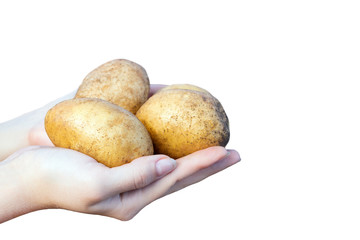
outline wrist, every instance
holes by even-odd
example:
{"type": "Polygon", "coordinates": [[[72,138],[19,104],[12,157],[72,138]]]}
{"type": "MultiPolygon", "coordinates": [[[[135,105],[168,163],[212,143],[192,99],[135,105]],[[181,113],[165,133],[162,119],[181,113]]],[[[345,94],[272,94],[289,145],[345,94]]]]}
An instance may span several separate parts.
{"type": "Polygon", "coordinates": [[[31,191],[32,191],[30,187],[32,183],[28,176],[22,167],[14,161],[18,159],[9,159],[13,157],[11,156],[5,161],[0,163],[0,191],[1,195],[0,202],[0,223],[24,214],[38,210],[43,209],[43,208],[31,195],[31,191]]]}

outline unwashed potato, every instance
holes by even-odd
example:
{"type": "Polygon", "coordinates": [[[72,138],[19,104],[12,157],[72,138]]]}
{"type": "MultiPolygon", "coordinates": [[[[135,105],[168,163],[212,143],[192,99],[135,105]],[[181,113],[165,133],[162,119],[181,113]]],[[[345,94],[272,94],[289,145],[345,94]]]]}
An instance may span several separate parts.
{"type": "Polygon", "coordinates": [[[45,129],[50,139],[55,146],[72,149],[83,153],[92,157],[101,163],[109,167],[113,167],[128,163],[139,157],[153,154],[153,146],[149,134],[143,124],[131,113],[118,106],[104,100],[91,98],[79,98],[64,101],[56,105],[47,112],[45,119],[45,129]]]}
{"type": "Polygon", "coordinates": [[[145,69],[138,64],[128,60],[122,59],[117,59],[108,62],[98,67],[87,75],[80,86],[76,94],[75,98],[99,98],[115,104],[135,114],[140,107],[147,99],[149,94],[150,86],[149,80],[145,69]]]}
{"type": "Polygon", "coordinates": [[[174,85],[170,85],[165,87],[160,90],[160,91],[164,91],[172,89],[180,89],[191,90],[198,91],[210,94],[207,90],[204,89],[194,85],[190,84],[172,84],[174,85]]]}
{"type": "Polygon", "coordinates": [[[210,94],[193,90],[175,89],[169,89],[165,91],[160,91],[151,97],[138,111],[136,115],[140,121],[144,124],[150,134],[153,141],[155,153],[160,153],[165,154],[173,158],[178,158],[208,147],[215,146],[226,146],[230,138],[229,123],[227,116],[222,106],[218,100],[210,94]]]}

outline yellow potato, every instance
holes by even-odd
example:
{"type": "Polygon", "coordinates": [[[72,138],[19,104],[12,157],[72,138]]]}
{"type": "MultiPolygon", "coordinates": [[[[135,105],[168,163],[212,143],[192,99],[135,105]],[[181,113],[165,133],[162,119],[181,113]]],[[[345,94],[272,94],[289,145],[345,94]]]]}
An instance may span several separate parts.
{"type": "Polygon", "coordinates": [[[170,89],[165,91],[161,91],[151,97],[138,111],[136,115],[140,121],[144,124],[151,136],[154,146],[155,153],[160,153],[165,154],[173,158],[178,158],[208,147],[215,146],[226,146],[230,138],[229,123],[227,116],[220,102],[211,95],[206,93],[197,91],[180,89],[170,89]]]}
{"type": "Polygon", "coordinates": [[[207,90],[204,89],[194,85],[190,84],[172,84],[174,85],[170,85],[163,88],[159,91],[157,92],[173,89],[180,89],[191,90],[198,91],[210,94],[207,90]]]}
{"type": "Polygon", "coordinates": [[[87,75],[80,86],[76,94],[75,98],[99,98],[115,104],[135,114],[140,107],[148,98],[150,87],[148,76],[144,68],[137,64],[128,60],[122,59],[117,59],[108,62],[98,67],[87,75]]]}
{"type": "Polygon", "coordinates": [[[153,154],[153,146],[149,134],[143,124],[131,113],[118,106],[104,100],[92,98],[79,98],[64,101],[56,105],[47,112],[45,119],[45,129],[50,139],[55,146],[72,149],[83,153],[92,157],[101,163],[109,167],[113,167],[128,163],[139,157],[153,154]]]}

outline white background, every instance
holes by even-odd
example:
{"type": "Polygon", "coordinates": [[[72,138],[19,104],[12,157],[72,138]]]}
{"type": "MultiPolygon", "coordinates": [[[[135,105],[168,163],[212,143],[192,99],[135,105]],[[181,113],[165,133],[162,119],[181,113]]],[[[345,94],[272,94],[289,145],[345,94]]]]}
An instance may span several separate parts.
{"type": "Polygon", "coordinates": [[[237,149],[242,157],[242,162],[198,184],[155,202],[147,207],[128,223],[108,218],[59,210],[40,211],[20,217],[0,225],[0,239],[249,239],[360,239],[360,199],[359,195],[360,175],[360,125],[359,68],[360,60],[359,7],[355,1],[278,1],[222,1],[57,1],[0,1],[0,123],[32,110],[77,88],[87,73],[102,63],[117,58],[125,58],[141,64],[147,71],[152,83],[191,83],[206,88],[221,101],[229,117],[231,126],[231,138],[228,148],[237,149]]]}

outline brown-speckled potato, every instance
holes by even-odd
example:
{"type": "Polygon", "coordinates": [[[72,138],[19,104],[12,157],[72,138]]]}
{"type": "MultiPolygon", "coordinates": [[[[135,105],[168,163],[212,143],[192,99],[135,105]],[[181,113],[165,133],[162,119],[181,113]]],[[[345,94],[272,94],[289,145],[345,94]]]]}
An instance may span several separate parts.
{"type": "Polygon", "coordinates": [[[131,113],[118,106],[104,100],[92,98],[78,98],[64,101],[56,105],[47,112],[45,119],[45,129],[50,139],[55,146],[72,149],[91,156],[99,162],[109,167],[113,167],[122,165],[142,156],[153,154],[153,146],[149,134],[143,124],[131,113]]]}
{"type": "Polygon", "coordinates": [[[194,85],[190,84],[175,84],[167,86],[163,88],[158,92],[172,89],[184,89],[198,91],[210,94],[207,90],[204,89],[194,85]]]}
{"type": "Polygon", "coordinates": [[[161,91],[152,96],[138,111],[136,115],[148,130],[153,141],[155,153],[160,153],[165,154],[173,158],[178,158],[208,147],[215,146],[226,146],[229,140],[230,135],[228,118],[222,106],[218,100],[211,95],[206,93],[197,91],[180,89],[169,89],[171,90],[161,91]]]}
{"type": "Polygon", "coordinates": [[[146,72],[144,68],[137,64],[128,60],[122,59],[117,59],[108,62],[98,67],[87,75],[80,86],[76,94],[75,98],[99,98],[110,102],[120,106],[134,114],[147,99],[149,94],[150,86],[149,80],[146,72]]]}

